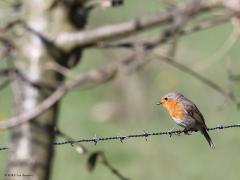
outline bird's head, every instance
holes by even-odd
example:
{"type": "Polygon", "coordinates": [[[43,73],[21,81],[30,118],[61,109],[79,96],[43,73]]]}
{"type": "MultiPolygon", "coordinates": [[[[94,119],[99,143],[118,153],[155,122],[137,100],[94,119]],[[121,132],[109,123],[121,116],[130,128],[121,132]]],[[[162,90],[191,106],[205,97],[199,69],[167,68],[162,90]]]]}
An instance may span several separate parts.
{"type": "Polygon", "coordinates": [[[183,95],[177,92],[172,92],[168,93],[160,98],[159,104],[158,102],[157,105],[161,105],[165,106],[169,103],[177,100],[181,97],[183,96],[183,95]]]}

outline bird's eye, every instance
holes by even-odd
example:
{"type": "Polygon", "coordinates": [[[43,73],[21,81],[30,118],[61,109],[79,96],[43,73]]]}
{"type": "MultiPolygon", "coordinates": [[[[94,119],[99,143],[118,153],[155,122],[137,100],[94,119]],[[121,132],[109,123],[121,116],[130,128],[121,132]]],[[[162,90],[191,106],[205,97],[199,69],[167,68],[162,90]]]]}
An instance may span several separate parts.
{"type": "Polygon", "coordinates": [[[169,99],[167,97],[163,99],[167,101],[169,99]]]}

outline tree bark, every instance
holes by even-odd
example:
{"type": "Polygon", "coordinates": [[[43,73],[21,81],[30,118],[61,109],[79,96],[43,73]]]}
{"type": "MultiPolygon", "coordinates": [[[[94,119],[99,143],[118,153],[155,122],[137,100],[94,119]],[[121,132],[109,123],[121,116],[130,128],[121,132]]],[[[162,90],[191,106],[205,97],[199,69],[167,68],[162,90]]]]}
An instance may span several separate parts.
{"type": "MultiPolygon", "coordinates": [[[[14,77],[13,87],[15,103],[15,115],[19,114],[23,112],[31,111],[33,109],[51,94],[59,84],[63,81],[63,77],[56,72],[52,71],[46,69],[45,65],[50,62],[55,62],[62,63],[70,58],[69,54],[59,49],[42,37],[38,36],[37,33],[46,34],[49,36],[54,38],[60,31],[72,31],[75,29],[69,19],[69,14],[71,6],[66,6],[62,4],[53,9],[49,9],[54,1],[48,0],[27,0],[23,2],[23,18],[25,25],[19,31],[20,38],[16,39],[18,50],[14,64],[17,70],[17,74],[13,75],[14,77]]],[[[30,179],[45,180],[50,178],[51,164],[54,153],[52,144],[54,140],[54,127],[57,122],[59,104],[57,102],[56,104],[30,122],[18,126],[14,128],[10,129],[10,149],[8,153],[7,166],[4,178],[14,180],[28,179],[30,177],[30,179]]],[[[68,1],[72,3],[74,1],[68,1]]]]}

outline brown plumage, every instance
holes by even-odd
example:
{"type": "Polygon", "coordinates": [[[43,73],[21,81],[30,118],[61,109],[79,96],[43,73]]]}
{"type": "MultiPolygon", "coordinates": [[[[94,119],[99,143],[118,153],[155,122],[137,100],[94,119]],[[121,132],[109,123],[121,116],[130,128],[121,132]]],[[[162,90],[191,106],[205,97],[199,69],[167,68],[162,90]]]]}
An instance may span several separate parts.
{"type": "Polygon", "coordinates": [[[177,92],[170,92],[162,97],[159,104],[162,104],[167,110],[173,120],[179,125],[185,129],[183,130],[198,130],[203,134],[207,141],[210,147],[213,148],[215,147],[207,131],[207,127],[205,123],[205,120],[202,114],[194,103],[185,97],[181,94],[177,92]]]}

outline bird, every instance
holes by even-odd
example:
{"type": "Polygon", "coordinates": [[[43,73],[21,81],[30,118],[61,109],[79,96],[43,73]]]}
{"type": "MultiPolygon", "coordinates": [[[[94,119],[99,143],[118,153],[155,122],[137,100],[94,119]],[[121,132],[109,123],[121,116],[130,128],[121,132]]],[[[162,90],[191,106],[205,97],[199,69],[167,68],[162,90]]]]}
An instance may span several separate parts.
{"type": "Polygon", "coordinates": [[[178,92],[170,92],[160,98],[160,102],[157,103],[157,105],[162,105],[168,112],[170,116],[175,122],[178,125],[184,128],[183,131],[187,132],[190,131],[200,131],[204,136],[208,143],[211,148],[215,148],[215,146],[213,143],[211,138],[208,133],[208,129],[206,125],[205,120],[202,114],[194,103],[190,100],[185,97],[185,96],[178,92]]]}

